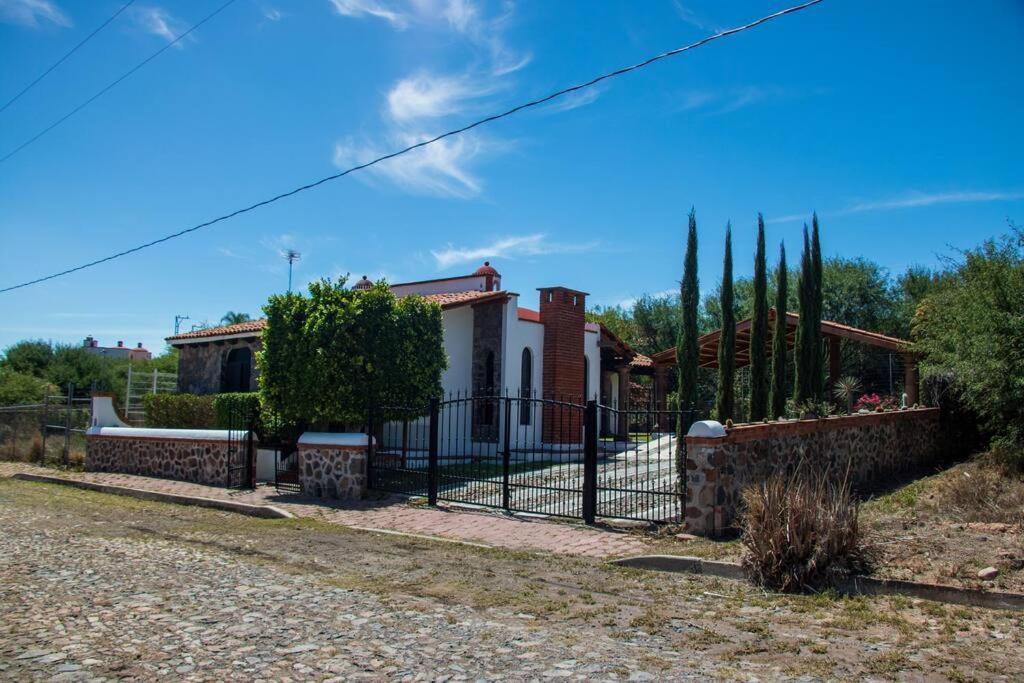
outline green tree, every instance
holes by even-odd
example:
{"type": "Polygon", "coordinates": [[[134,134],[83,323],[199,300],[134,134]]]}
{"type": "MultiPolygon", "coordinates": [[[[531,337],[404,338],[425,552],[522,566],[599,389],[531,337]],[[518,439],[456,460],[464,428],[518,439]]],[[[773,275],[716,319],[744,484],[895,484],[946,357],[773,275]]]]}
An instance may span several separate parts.
{"type": "MultiPolygon", "coordinates": [[[[677,346],[678,391],[680,410],[695,410],[697,406],[699,355],[698,339],[699,335],[697,322],[699,303],[699,285],[697,267],[697,227],[695,211],[691,208],[688,220],[687,244],[680,290],[680,323],[677,346]]],[[[679,431],[682,439],[682,424],[679,431]]]]}
{"type": "Polygon", "coordinates": [[[768,416],[769,383],[768,352],[768,312],[767,275],[763,216],[758,213],[758,230],[753,279],[753,306],[750,339],[750,421],[759,421],[768,416]]]}
{"type": "Polygon", "coordinates": [[[813,336],[812,357],[811,389],[815,400],[824,400],[824,357],[823,338],[820,325],[823,312],[823,266],[820,242],[818,219],[815,211],[812,217],[812,239],[811,262],[813,269],[813,305],[814,317],[813,326],[808,329],[813,336]]]}
{"type": "Polygon", "coordinates": [[[732,278],[733,265],[732,260],[731,225],[727,224],[725,239],[725,249],[721,290],[722,325],[718,348],[718,384],[716,396],[716,416],[719,421],[724,422],[734,416],[735,402],[735,326],[732,278]]]}
{"type": "Polygon", "coordinates": [[[88,352],[85,348],[76,346],[57,346],[54,351],[54,356],[46,371],[46,379],[59,387],[61,391],[66,391],[69,384],[73,384],[76,391],[88,391],[92,390],[111,391],[115,389],[116,383],[114,370],[116,365],[112,360],[88,352]]]}
{"type": "Polygon", "coordinates": [[[0,367],[0,406],[4,406],[41,403],[45,395],[56,392],[56,387],[36,375],[19,372],[7,367],[0,367]]]}
{"type": "Polygon", "coordinates": [[[262,349],[257,355],[262,403],[288,423],[342,428],[362,424],[371,405],[426,407],[428,398],[441,395],[441,374],[447,365],[444,349],[440,307],[414,295],[397,300],[385,282],[363,291],[345,288],[346,278],[336,281],[322,280],[309,285],[309,296],[289,293],[271,296],[264,309],[268,322],[262,334],[262,349]]]}
{"type": "Polygon", "coordinates": [[[597,323],[603,325],[614,334],[635,349],[637,349],[637,336],[632,311],[626,309],[620,305],[603,307],[597,306],[585,313],[588,322],[597,323]]]}
{"type": "Polygon", "coordinates": [[[815,337],[813,330],[816,315],[814,310],[815,298],[814,289],[815,275],[811,253],[810,241],[806,224],[805,223],[803,235],[803,250],[797,288],[798,292],[799,322],[797,327],[795,344],[796,348],[794,389],[794,399],[799,405],[815,398],[813,375],[815,368],[815,337]]]}
{"type": "Polygon", "coordinates": [[[220,320],[221,325],[232,325],[250,321],[251,317],[250,314],[232,311],[228,311],[220,320]]]}
{"type": "Polygon", "coordinates": [[[923,353],[922,372],[923,376],[952,374],[962,400],[979,416],[982,425],[993,438],[995,446],[1014,449],[1024,459],[1024,306],[1024,231],[1011,224],[1011,233],[1001,238],[986,241],[978,248],[964,252],[963,261],[954,264],[944,282],[923,298],[912,330],[916,349],[923,353]]]}
{"type": "Polygon", "coordinates": [[[40,377],[44,376],[49,365],[53,361],[54,352],[50,343],[43,340],[23,340],[5,349],[3,360],[0,364],[15,372],[40,377]]]}
{"type": "Polygon", "coordinates": [[[785,414],[787,368],[787,342],[786,338],[787,328],[785,316],[788,308],[788,276],[784,243],[780,247],[780,256],[775,278],[776,284],[775,304],[776,314],[772,343],[772,359],[770,401],[770,415],[774,420],[785,414]]]}

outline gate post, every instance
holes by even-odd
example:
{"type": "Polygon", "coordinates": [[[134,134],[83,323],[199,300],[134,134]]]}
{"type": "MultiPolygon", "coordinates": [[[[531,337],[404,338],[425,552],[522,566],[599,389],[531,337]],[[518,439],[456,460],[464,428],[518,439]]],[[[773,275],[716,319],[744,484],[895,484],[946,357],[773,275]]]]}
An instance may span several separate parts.
{"type": "Polygon", "coordinates": [[[510,399],[507,394],[504,398],[505,403],[504,418],[504,431],[503,429],[504,444],[502,456],[503,477],[502,482],[502,506],[507,512],[510,508],[510,462],[511,456],[510,449],[511,423],[512,415],[510,399]]]}
{"type": "Polygon", "coordinates": [[[70,437],[71,433],[71,416],[73,405],[74,383],[69,383],[68,388],[68,395],[65,419],[65,436],[62,463],[66,469],[69,465],[70,437]]]}
{"type": "Polygon", "coordinates": [[[439,431],[439,399],[433,396],[429,403],[429,440],[428,463],[428,505],[437,506],[438,492],[438,453],[439,431]]]}
{"type": "Polygon", "coordinates": [[[246,480],[249,488],[255,490],[256,488],[256,460],[257,454],[254,442],[254,431],[256,424],[256,419],[254,414],[249,416],[247,428],[248,432],[246,444],[246,480]]]}
{"type": "Polygon", "coordinates": [[[597,403],[593,399],[586,402],[585,415],[583,493],[582,491],[583,517],[585,524],[594,524],[596,516],[597,504],[597,445],[598,439],[597,422],[597,403]]]}
{"type": "MultiPolygon", "coordinates": [[[[374,488],[375,483],[374,478],[375,448],[376,435],[375,426],[375,406],[371,403],[367,411],[367,488],[374,488]]],[[[301,475],[301,461],[299,465],[301,475]]]]}

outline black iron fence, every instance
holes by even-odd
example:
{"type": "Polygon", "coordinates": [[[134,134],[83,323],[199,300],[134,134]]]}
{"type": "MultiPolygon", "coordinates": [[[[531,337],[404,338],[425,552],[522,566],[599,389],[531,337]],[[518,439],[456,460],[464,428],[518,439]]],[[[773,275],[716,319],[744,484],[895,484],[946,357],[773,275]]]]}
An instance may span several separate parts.
{"type": "Polygon", "coordinates": [[[0,407],[0,459],[29,462],[51,467],[75,468],[83,466],[85,455],[85,435],[90,423],[91,400],[88,396],[77,394],[74,385],[68,385],[66,394],[44,396],[42,401],[38,403],[0,407]]]}
{"type": "Polygon", "coordinates": [[[685,445],[676,439],[677,428],[687,429],[696,416],[654,406],[616,408],[588,402],[507,395],[454,394],[418,407],[379,406],[371,411],[369,432],[375,436],[369,459],[370,488],[425,497],[434,505],[438,500],[505,509],[509,511],[579,518],[591,523],[598,517],[623,518],[656,522],[681,520],[683,487],[676,461],[685,445]],[[622,427],[609,431],[608,424],[622,427]]]}

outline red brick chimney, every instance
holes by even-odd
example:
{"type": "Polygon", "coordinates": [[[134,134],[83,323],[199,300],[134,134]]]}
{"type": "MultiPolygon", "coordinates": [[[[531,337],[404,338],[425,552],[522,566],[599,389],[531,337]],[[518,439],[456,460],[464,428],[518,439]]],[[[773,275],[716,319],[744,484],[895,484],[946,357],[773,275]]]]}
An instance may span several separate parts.
{"type": "MultiPolygon", "coordinates": [[[[585,305],[586,293],[562,287],[540,288],[539,318],[544,330],[543,368],[542,377],[542,398],[577,403],[582,402],[584,387],[584,363],[585,305]]],[[[549,443],[580,443],[582,439],[583,413],[577,409],[545,405],[542,440],[549,443]]]]}

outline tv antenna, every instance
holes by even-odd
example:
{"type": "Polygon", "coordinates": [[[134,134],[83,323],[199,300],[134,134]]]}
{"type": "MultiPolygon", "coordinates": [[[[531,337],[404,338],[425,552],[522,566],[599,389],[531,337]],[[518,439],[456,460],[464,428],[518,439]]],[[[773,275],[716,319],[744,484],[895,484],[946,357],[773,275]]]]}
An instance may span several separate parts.
{"type": "Polygon", "coordinates": [[[290,294],[292,287],[292,270],[294,261],[298,260],[302,257],[300,253],[293,249],[288,249],[282,253],[289,265],[288,287],[288,291],[290,294]]]}
{"type": "Polygon", "coordinates": [[[190,317],[186,315],[175,315],[174,334],[177,335],[180,330],[181,322],[186,320],[190,320],[190,317]]]}

